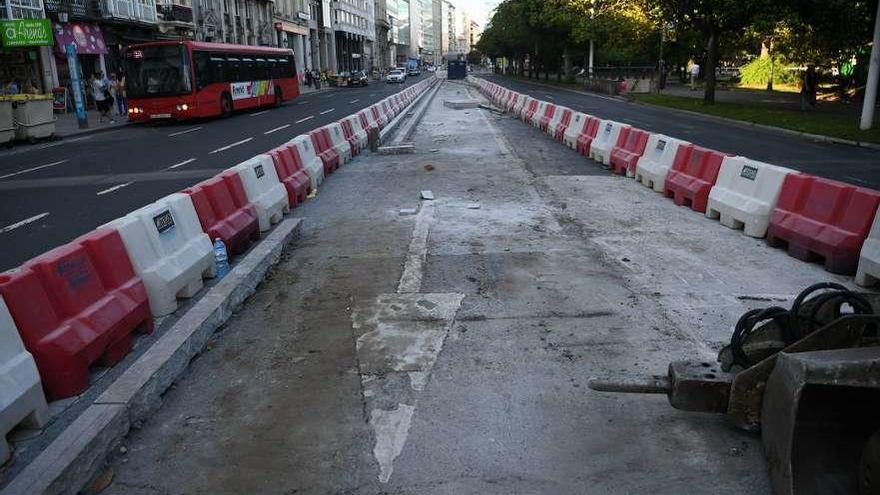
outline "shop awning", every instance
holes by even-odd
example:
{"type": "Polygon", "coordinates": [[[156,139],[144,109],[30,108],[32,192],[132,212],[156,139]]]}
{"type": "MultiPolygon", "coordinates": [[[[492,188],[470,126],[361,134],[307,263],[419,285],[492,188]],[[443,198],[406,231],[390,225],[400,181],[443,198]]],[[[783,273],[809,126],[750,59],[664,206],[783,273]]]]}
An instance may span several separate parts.
{"type": "Polygon", "coordinates": [[[101,29],[96,25],[88,23],[77,23],[72,23],[63,24],[53,23],[54,36],[56,41],[55,48],[57,52],[64,53],[66,44],[75,43],[78,54],[104,54],[108,53],[101,29]]]}

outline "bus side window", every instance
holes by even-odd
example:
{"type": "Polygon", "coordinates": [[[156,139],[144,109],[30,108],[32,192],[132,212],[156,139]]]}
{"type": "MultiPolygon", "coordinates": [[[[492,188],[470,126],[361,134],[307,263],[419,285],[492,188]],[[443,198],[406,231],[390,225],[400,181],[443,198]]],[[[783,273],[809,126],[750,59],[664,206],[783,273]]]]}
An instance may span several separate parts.
{"type": "Polygon", "coordinates": [[[269,72],[269,67],[267,63],[266,59],[261,58],[257,58],[255,62],[255,68],[256,66],[255,75],[255,80],[265,80],[270,77],[269,72]]]}
{"type": "Polygon", "coordinates": [[[199,90],[211,83],[211,65],[210,56],[207,52],[195,51],[193,53],[195,75],[196,73],[196,85],[199,90]]]}
{"type": "Polygon", "coordinates": [[[242,66],[241,61],[237,58],[230,55],[227,59],[228,64],[227,69],[226,76],[225,80],[232,82],[238,82],[246,80],[242,78],[242,66]]]}
{"type": "Polygon", "coordinates": [[[257,79],[257,73],[254,60],[250,58],[243,57],[240,75],[240,81],[252,81],[257,79]]]}
{"type": "Polygon", "coordinates": [[[294,57],[292,55],[287,57],[287,63],[284,68],[284,77],[294,77],[296,74],[296,66],[294,57]]]}
{"type": "Polygon", "coordinates": [[[206,75],[206,83],[208,84],[220,82],[225,82],[225,72],[227,68],[226,60],[224,56],[217,54],[212,54],[210,61],[210,67],[208,72],[206,75]]]}

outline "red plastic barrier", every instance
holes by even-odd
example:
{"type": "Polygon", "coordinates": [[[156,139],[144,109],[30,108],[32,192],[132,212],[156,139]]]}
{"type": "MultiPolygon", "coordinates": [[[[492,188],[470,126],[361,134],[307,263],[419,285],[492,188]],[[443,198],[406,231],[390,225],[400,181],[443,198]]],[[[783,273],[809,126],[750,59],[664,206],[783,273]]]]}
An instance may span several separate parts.
{"type": "Polygon", "coordinates": [[[61,399],[79,394],[87,388],[89,381],[89,366],[99,360],[106,365],[116,363],[130,351],[133,331],[153,332],[153,322],[145,287],[140,278],[136,276],[118,231],[111,228],[101,228],[26,262],[19,270],[0,274],[0,294],[4,298],[27,350],[34,356],[47,396],[51,399],[61,399]]]}
{"type": "Polygon", "coordinates": [[[347,119],[344,119],[339,121],[342,128],[345,139],[347,140],[350,146],[352,157],[358,155],[360,150],[358,138],[353,127],[351,122],[347,119]]]}
{"type": "Polygon", "coordinates": [[[311,185],[308,174],[304,169],[301,162],[297,148],[291,144],[286,144],[272,150],[268,153],[272,158],[279,180],[284,184],[288,194],[288,202],[290,207],[293,208],[305,201],[307,196],[311,193],[311,185]]]}
{"type": "Polygon", "coordinates": [[[692,145],[679,147],[672,167],[667,174],[664,185],[665,197],[673,198],[675,203],[680,206],[688,206],[695,211],[705,213],[711,188],[715,183],[725,154],[697,146],[692,145]]]}
{"type": "Polygon", "coordinates": [[[230,254],[240,254],[248,248],[251,242],[259,238],[258,221],[255,206],[249,202],[237,172],[229,170],[181,191],[191,196],[203,230],[207,233],[212,241],[217,238],[222,239],[230,254]]]}
{"type": "Polygon", "coordinates": [[[789,174],[784,180],[777,203],[771,214],[767,238],[768,244],[775,247],[787,246],[790,256],[810,262],[824,257],[825,269],[833,273],[852,274],[856,272],[862,247],[868,235],[880,201],[880,192],[806,174],[789,174]]]}
{"type": "Polygon", "coordinates": [[[618,145],[612,149],[610,160],[612,169],[615,174],[634,176],[637,163],[644,152],[649,137],[649,133],[643,130],[635,128],[623,129],[618,140],[618,145]],[[624,131],[628,130],[624,138],[624,131]]]}
{"type": "Polygon", "coordinates": [[[590,148],[593,140],[597,136],[601,120],[595,117],[587,116],[582,130],[577,141],[577,151],[582,155],[588,156],[590,152],[590,148]]]}
{"type": "Polygon", "coordinates": [[[521,116],[521,120],[525,122],[530,122],[534,113],[536,112],[539,104],[539,101],[533,98],[530,102],[528,107],[522,112],[521,116]]]}
{"type": "Polygon", "coordinates": [[[340,165],[340,156],[333,146],[329,131],[326,126],[309,132],[313,145],[323,164],[325,177],[333,173],[340,165]]]}
{"type": "Polygon", "coordinates": [[[544,113],[541,117],[539,123],[539,127],[541,130],[546,132],[550,122],[555,114],[556,109],[557,109],[556,105],[548,104],[545,108],[544,113]]]}
{"type": "Polygon", "coordinates": [[[561,142],[563,140],[565,131],[566,131],[569,125],[573,114],[572,110],[566,108],[563,112],[562,117],[560,121],[556,126],[554,133],[554,139],[561,142]]]}

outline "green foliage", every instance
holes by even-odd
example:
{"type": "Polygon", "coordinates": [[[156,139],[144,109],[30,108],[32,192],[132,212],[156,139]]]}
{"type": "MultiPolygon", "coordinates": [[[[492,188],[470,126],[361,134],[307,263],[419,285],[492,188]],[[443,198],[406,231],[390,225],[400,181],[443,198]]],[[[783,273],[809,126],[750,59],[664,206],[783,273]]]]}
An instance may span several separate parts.
{"type": "MultiPolygon", "coordinates": [[[[771,57],[758,57],[741,68],[741,81],[744,85],[757,86],[766,85],[769,78],[771,57]]],[[[774,58],[773,80],[774,84],[799,84],[799,71],[787,70],[788,65],[779,57],[774,58]]]]}

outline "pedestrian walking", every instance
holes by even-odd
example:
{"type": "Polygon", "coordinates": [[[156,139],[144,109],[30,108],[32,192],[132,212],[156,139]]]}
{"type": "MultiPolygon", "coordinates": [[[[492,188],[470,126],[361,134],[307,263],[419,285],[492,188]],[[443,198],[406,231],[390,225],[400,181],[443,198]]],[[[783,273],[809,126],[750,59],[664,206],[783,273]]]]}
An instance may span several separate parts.
{"type": "Polygon", "coordinates": [[[697,89],[696,85],[700,70],[700,66],[695,61],[690,68],[690,77],[691,91],[695,91],[697,89]]]}
{"type": "Polygon", "coordinates": [[[311,72],[308,70],[306,70],[304,74],[304,81],[306,85],[307,86],[311,87],[311,72]]]}
{"type": "Polygon", "coordinates": [[[126,78],[124,73],[120,73],[117,84],[117,99],[116,99],[118,111],[119,111],[120,115],[126,116],[128,111],[127,98],[126,78]]]}
{"type": "Polygon", "coordinates": [[[321,85],[321,79],[317,71],[313,71],[312,77],[314,82],[315,88],[316,90],[320,89],[321,85]]]}
{"type": "Polygon", "coordinates": [[[105,116],[111,124],[116,122],[110,114],[111,105],[113,101],[108,82],[100,71],[94,74],[91,81],[92,89],[97,108],[99,112],[99,123],[103,123],[105,116]]]}
{"type": "MultiPolygon", "coordinates": [[[[118,89],[118,82],[117,77],[115,73],[111,73],[109,78],[108,85],[110,94],[113,101],[117,103],[119,102],[118,89]]],[[[121,115],[117,105],[111,105],[111,114],[121,115]]]]}
{"type": "Polygon", "coordinates": [[[815,108],[817,99],[818,79],[818,75],[814,65],[808,65],[804,74],[804,78],[801,93],[801,109],[806,111],[806,107],[815,108]]]}

